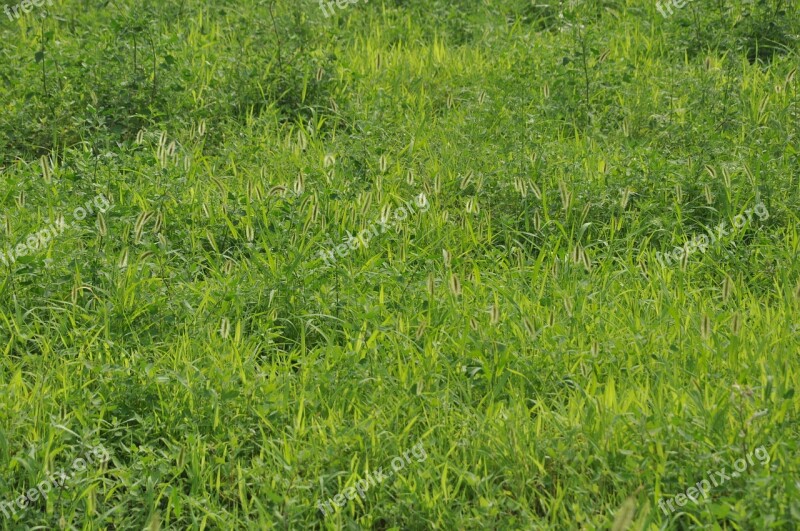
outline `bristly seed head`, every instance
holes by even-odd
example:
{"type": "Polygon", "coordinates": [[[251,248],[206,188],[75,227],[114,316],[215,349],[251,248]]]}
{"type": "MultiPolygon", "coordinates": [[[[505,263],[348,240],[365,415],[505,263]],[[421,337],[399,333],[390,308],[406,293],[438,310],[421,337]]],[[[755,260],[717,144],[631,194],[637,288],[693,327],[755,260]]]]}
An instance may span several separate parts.
{"type": "Polygon", "coordinates": [[[574,308],[573,302],[570,298],[566,297],[565,296],[562,300],[566,311],[568,316],[572,318],[573,310],[573,306],[574,308]]]}
{"type": "Polygon", "coordinates": [[[732,335],[738,335],[741,329],[742,321],[739,313],[735,313],[732,317],[730,324],[732,335]]]}
{"type": "Polygon", "coordinates": [[[496,325],[499,323],[500,319],[500,311],[499,306],[496,301],[492,306],[490,311],[491,317],[491,323],[492,325],[496,325]]]}
{"type": "Polygon", "coordinates": [[[471,182],[474,176],[474,171],[470,170],[463,176],[462,176],[460,184],[460,189],[463,190],[467,188],[471,182]]]}
{"type": "Polygon", "coordinates": [[[707,184],[705,185],[704,186],[704,194],[707,204],[711,205],[714,201],[714,199],[713,194],[709,185],[707,184]]]}
{"type": "Polygon", "coordinates": [[[527,317],[523,317],[523,324],[525,328],[527,333],[532,337],[536,337],[536,330],[535,325],[533,321],[527,317]]]}
{"type": "Polygon", "coordinates": [[[587,252],[586,253],[585,249],[581,248],[581,261],[585,268],[587,272],[591,272],[592,270],[592,265],[587,252]]]}
{"type": "Polygon", "coordinates": [[[129,252],[127,246],[122,252],[119,258],[118,262],[118,266],[120,269],[124,269],[127,267],[128,263],[129,252]]]}
{"type": "Polygon", "coordinates": [[[134,242],[138,245],[141,241],[141,240],[145,224],[151,218],[151,213],[146,211],[142,211],[137,218],[134,229],[134,242]]]}
{"type": "Polygon", "coordinates": [[[210,230],[206,230],[206,234],[207,240],[216,253],[219,253],[219,250],[212,233],[210,230]]]}
{"type": "Polygon", "coordinates": [[[577,264],[581,263],[582,259],[582,249],[580,244],[576,244],[573,248],[570,257],[573,264],[577,264]]]}
{"type": "Polygon", "coordinates": [[[100,237],[105,237],[107,234],[107,226],[104,215],[103,213],[98,213],[96,221],[97,226],[100,237]]]}
{"type": "Polygon", "coordinates": [[[726,275],[725,279],[723,280],[722,291],[722,295],[723,301],[727,301],[733,292],[734,290],[734,283],[730,276],[726,275]]]}
{"type": "Polygon", "coordinates": [[[456,296],[460,296],[462,292],[461,284],[456,274],[452,273],[450,276],[450,280],[449,284],[451,292],[456,296]]]}
{"type": "Polygon", "coordinates": [[[712,325],[710,317],[704,313],[702,317],[701,326],[701,336],[704,340],[708,340],[711,336],[712,330],[712,325]]]}
{"type": "Polygon", "coordinates": [[[524,180],[519,177],[514,177],[514,187],[517,192],[524,198],[527,196],[528,188],[524,180]]]}
{"type": "Polygon", "coordinates": [[[45,183],[49,184],[52,182],[51,165],[48,157],[44,155],[40,158],[40,162],[43,174],[43,178],[45,183]]]}
{"type": "Polygon", "coordinates": [[[625,210],[628,204],[629,199],[631,194],[631,190],[627,188],[623,190],[620,204],[623,211],[624,210],[625,210]]]}
{"type": "Polygon", "coordinates": [[[542,198],[542,193],[540,189],[536,184],[537,183],[531,183],[531,188],[537,200],[541,200],[542,198]]]}
{"type": "Polygon", "coordinates": [[[427,323],[426,321],[422,321],[418,327],[417,331],[415,336],[416,340],[420,340],[424,333],[427,327],[427,323]]]}
{"type": "Polygon", "coordinates": [[[273,196],[283,195],[287,192],[287,187],[281,185],[277,185],[272,187],[271,187],[269,191],[268,190],[268,195],[272,197],[273,196]]]}

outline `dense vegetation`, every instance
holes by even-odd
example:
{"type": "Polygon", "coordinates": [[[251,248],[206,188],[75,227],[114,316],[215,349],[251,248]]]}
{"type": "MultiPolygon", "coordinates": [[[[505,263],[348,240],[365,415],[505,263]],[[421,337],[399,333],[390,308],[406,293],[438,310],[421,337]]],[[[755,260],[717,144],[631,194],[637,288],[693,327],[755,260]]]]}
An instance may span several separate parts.
{"type": "Polygon", "coordinates": [[[665,17],[650,0],[373,0],[322,9],[316,0],[42,1],[40,6],[5,0],[11,15],[0,14],[0,331],[0,522],[3,529],[672,529],[793,529],[800,518],[800,394],[800,223],[800,6],[794,0],[694,0],[665,17]],[[668,510],[666,502],[743,458],[747,470],[668,510]],[[390,471],[399,457],[403,469],[347,501],[378,470],[390,471]],[[16,503],[59,469],[74,470],[65,478],[16,503]],[[707,245],[673,250],[708,234],[707,245]]]}

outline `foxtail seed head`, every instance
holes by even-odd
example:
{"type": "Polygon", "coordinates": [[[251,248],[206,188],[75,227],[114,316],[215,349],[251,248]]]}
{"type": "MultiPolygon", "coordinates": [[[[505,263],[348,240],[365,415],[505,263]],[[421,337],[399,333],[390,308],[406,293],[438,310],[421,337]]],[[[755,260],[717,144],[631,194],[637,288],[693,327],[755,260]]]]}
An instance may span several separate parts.
{"type": "Polygon", "coordinates": [[[50,184],[52,181],[52,177],[50,163],[48,157],[43,155],[40,160],[40,164],[42,169],[44,182],[50,184]]]}
{"type": "Polygon", "coordinates": [[[733,292],[734,290],[734,283],[730,276],[726,275],[725,279],[723,280],[722,289],[722,295],[723,301],[727,301],[733,292]]]}
{"type": "Polygon", "coordinates": [[[701,336],[704,340],[708,340],[711,336],[712,329],[712,325],[710,317],[706,314],[703,314],[701,322],[701,336]]]}
{"type": "Polygon", "coordinates": [[[449,286],[452,293],[456,296],[460,296],[462,292],[461,284],[456,274],[452,273],[450,276],[449,286]]]}

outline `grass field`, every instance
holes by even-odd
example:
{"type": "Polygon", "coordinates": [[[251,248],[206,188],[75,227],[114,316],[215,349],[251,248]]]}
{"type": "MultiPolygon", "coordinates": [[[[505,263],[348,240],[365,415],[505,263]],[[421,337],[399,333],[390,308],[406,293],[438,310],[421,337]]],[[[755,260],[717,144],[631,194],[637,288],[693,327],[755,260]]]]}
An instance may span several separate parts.
{"type": "Polygon", "coordinates": [[[321,6],[316,0],[5,1],[0,26],[0,525],[4,529],[499,529],[796,529],[800,520],[800,220],[800,5],[795,0],[696,0],[672,4],[647,0],[374,0],[321,6]]]}

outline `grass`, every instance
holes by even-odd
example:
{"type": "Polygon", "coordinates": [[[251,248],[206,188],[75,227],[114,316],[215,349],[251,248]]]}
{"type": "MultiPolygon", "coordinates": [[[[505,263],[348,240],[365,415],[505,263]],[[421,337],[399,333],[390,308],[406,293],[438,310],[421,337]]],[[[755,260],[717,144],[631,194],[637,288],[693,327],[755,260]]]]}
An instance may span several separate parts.
{"type": "Polygon", "coordinates": [[[326,19],[316,2],[83,2],[64,0],[13,21],[0,16],[0,252],[104,193],[114,208],[91,214],[42,248],[0,269],[0,503],[13,501],[99,444],[112,456],[73,475],[65,486],[7,517],[0,513],[2,529],[792,529],[800,518],[798,361],[800,300],[800,103],[797,71],[800,7],[786,1],[692,2],[666,19],[646,0],[575,2],[400,0],[358,2],[326,19]],[[324,518],[317,506],[420,443],[428,456],[324,518]],[[761,203],[768,212],[708,249],[667,268],[655,257],[761,203]],[[763,446],[770,458],[672,513],[659,509],[659,500],[670,498],[763,446]],[[327,265],[319,253],[390,217],[423,193],[430,206],[327,265]]]}

